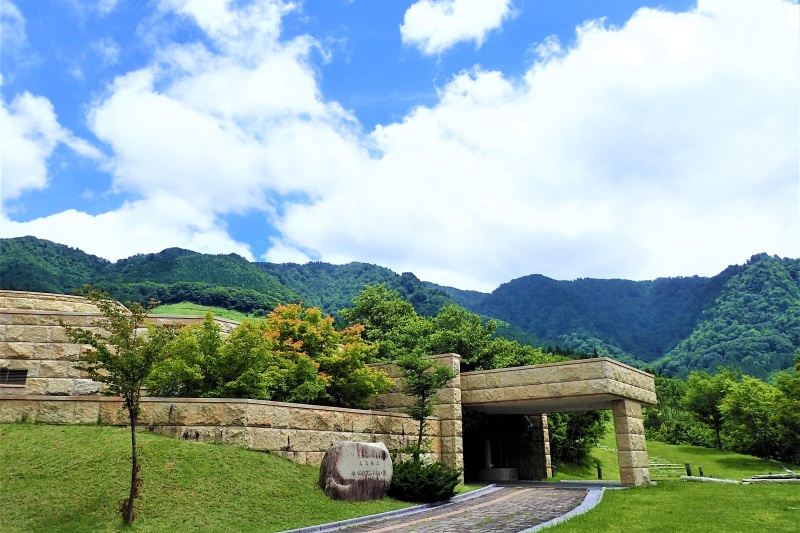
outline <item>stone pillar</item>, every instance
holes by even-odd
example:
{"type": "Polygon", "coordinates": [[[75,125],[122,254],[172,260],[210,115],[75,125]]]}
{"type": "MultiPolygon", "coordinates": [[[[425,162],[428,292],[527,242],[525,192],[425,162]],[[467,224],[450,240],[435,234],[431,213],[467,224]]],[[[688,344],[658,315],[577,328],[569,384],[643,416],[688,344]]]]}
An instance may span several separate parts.
{"type": "Polygon", "coordinates": [[[444,464],[462,471],[462,482],[464,465],[463,456],[463,442],[460,373],[460,356],[456,354],[445,354],[432,357],[441,365],[449,367],[459,374],[441,388],[436,395],[436,404],[434,415],[441,420],[440,442],[441,460],[444,464]]]}
{"type": "Polygon", "coordinates": [[[542,413],[541,415],[529,415],[528,417],[535,431],[532,441],[533,479],[539,480],[543,479],[552,478],[552,466],[550,452],[550,442],[547,415],[542,413]]]}
{"type": "Polygon", "coordinates": [[[492,468],[492,458],[491,443],[491,439],[487,436],[484,440],[484,469],[488,469],[492,468]]]}
{"type": "Polygon", "coordinates": [[[650,484],[650,478],[643,423],[641,411],[641,404],[635,401],[627,400],[618,400],[613,403],[613,412],[621,482],[623,486],[644,486],[650,484]]]}

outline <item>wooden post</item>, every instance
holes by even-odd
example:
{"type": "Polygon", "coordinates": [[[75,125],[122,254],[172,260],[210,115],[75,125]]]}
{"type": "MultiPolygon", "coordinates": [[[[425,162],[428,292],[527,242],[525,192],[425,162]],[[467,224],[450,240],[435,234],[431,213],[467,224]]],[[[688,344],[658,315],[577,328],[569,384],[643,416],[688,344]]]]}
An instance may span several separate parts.
{"type": "Polygon", "coordinates": [[[687,476],[692,477],[692,473],[690,464],[689,463],[685,463],[686,473],[687,476]]]}
{"type": "Polygon", "coordinates": [[[703,467],[702,469],[702,467],[698,467],[699,471],[699,475],[700,477],[704,477],[703,467]]]}
{"type": "Polygon", "coordinates": [[[603,479],[602,474],[602,466],[600,462],[597,462],[597,470],[598,480],[602,480],[603,479]]]}

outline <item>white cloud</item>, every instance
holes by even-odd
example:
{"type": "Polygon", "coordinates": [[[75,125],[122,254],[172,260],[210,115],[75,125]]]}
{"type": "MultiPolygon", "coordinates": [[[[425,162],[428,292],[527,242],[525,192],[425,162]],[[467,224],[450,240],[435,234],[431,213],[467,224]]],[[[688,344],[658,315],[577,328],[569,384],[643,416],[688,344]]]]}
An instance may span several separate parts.
{"type": "Polygon", "coordinates": [[[407,45],[415,46],[423,53],[427,55],[439,54],[458,43],[473,40],[479,48],[490,31],[500,28],[505,19],[513,17],[512,0],[419,0],[406,11],[403,24],[400,26],[402,42],[407,45]]]}
{"type": "Polygon", "coordinates": [[[522,80],[509,80],[500,73],[477,70],[459,75],[443,88],[439,104],[418,108],[401,122],[377,129],[371,138],[382,155],[344,191],[330,190],[320,201],[288,209],[281,226],[285,245],[296,243],[330,261],[369,260],[440,282],[462,283],[464,287],[489,289],[500,282],[533,272],[564,278],[584,276],[647,278],[672,275],[713,274],[760,251],[800,256],[798,213],[798,32],[789,22],[799,14],[797,5],[775,1],[700,2],[697,11],[677,14],[642,8],[623,28],[607,28],[598,22],[583,25],[573,48],[549,55],[531,68],[522,80]]]}
{"type": "MultiPolygon", "coordinates": [[[[539,48],[539,59],[520,80],[477,68],[457,75],[441,89],[437,104],[417,107],[401,120],[364,135],[353,117],[322,95],[308,52],[318,45],[309,37],[281,40],[281,17],[292,5],[265,1],[238,10],[229,2],[163,1],[160,9],[193,19],[214,40],[213,48],[196,43],[170,45],[150,65],[116,79],[92,106],[88,125],[114,152],[109,165],[116,189],[142,199],[96,217],[71,211],[26,223],[2,222],[6,232],[51,238],[111,259],[175,245],[207,252],[250,252],[226,233],[224,216],[258,209],[271,217],[280,233],[265,256],[272,261],[367,261],[461,288],[490,289],[501,282],[534,272],[566,279],[579,276],[644,278],[715,273],[760,251],[800,257],[798,209],[798,5],[780,0],[701,1],[697,9],[683,14],[642,8],[622,28],[607,28],[597,21],[580,26],[575,44],[567,49],[552,38],[539,48]]],[[[16,188],[41,186],[41,179],[16,188]]]]}
{"type": "Polygon", "coordinates": [[[97,215],[71,210],[23,223],[12,221],[0,214],[0,236],[5,238],[31,235],[77,247],[86,252],[113,260],[128,257],[137,253],[150,253],[170,247],[177,246],[205,253],[236,253],[253,261],[253,256],[247,246],[237,242],[221,229],[217,220],[207,211],[195,207],[179,196],[158,193],[145,200],[127,203],[117,210],[97,215]]]}
{"type": "Polygon", "coordinates": [[[0,99],[0,136],[3,140],[2,153],[0,161],[0,181],[3,187],[0,196],[3,202],[17,198],[26,190],[41,189],[47,186],[47,161],[59,144],[64,144],[82,156],[100,160],[101,153],[87,142],[74,136],[59,124],[51,102],[45,98],[26,92],[16,96],[8,106],[4,100],[0,99]]]}

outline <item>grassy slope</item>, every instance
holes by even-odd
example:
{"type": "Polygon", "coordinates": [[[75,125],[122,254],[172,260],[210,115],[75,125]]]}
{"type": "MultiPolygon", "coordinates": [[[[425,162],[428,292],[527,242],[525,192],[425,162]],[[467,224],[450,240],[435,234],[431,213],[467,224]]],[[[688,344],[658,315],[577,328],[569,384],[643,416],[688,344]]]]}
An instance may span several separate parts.
{"type": "Polygon", "coordinates": [[[208,311],[218,317],[240,321],[253,318],[246,314],[238,311],[212,306],[205,306],[190,302],[182,302],[180,303],[159,305],[152,310],[152,314],[159,315],[181,315],[204,316],[208,311]]]}
{"type": "MultiPolygon", "coordinates": [[[[140,435],[144,482],[133,531],[278,531],[399,508],[407,505],[387,498],[381,502],[351,503],[330,501],[316,487],[318,469],[292,463],[275,456],[232,447],[186,442],[144,433],[140,435]]],[[[122,529],[115,502],[126,495],[129,454],[128,429],[90,426],[0,425],[0,503],[0,531],[114,531],[122,529]]],[[[606,492],[603,501],[594,510],[553,528],[554,533],[585,531],[619,532],[680,531],[730,532],[735,531],[795,532],[800,521],[800,488],[796,485],[725,485],[692,483],[661,479],[656,487],[606,492]]],[[[650,454],[659,460],[703,466],[707,474],[735,479],[780,469],[777,463],[720,451],[650,442],[650,454]]],[[[612,432],[593,456],[602,461],[606,480],[618,475],[612,432]]],[[[596,473],[594,465],[585,468],[563,465],[556,479],[592,478],[596,473]]]]}
{"type": "MultiPolygon", "coordinates": [[[[273,455],[231,447],[181,441],[143,432],[139,437],[142,461],[142,495],[137,501],[137,516],[133,530],[150,532],[207,531],[277,531],[396,509],[409,505],[388,498],[377,502],[352,503],[332,501],[317,489],[318,468],[298,465],[273,455]]],[[[55,426],[17,424],[0,426],[0,532],[42,531],[114,531],[122,529],[121,520],[115,509],[118,501],[127,495],[130,441],[127,428],[88,426],[55,426]]]]}

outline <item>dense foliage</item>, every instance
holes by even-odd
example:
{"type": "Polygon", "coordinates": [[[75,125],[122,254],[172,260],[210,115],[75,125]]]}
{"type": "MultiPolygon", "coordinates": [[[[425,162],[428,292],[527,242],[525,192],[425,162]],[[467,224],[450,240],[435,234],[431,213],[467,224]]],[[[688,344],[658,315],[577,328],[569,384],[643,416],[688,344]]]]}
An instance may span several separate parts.
{"type": "Polygon", "coordinates": [[[161,396],[232,397],[351,407],[367,407],[367,398],[388,389],[393,384],[385,373],[366,366],[374,352],[374,348],[364,343],[361,337],[361,327],[355,326],[337,332],[332,318],[316,308],[305,308],[298,303],[277,307],[264,320],[243,322],[227,337],[222,337],[219,327],[209,314],[200,326],[185,329],[167,348],[168,357],[156,366],[148,381],[148,388],[152,394],[161,396]]]}
{"type": "Polygon", "coordinates": [[[304,265],[292,264],[256,263],[259,267],[276,278],[285,286],[301,297],[306,305],[318,306],[327,313],[334,314],[341,309],[350,305],[352,300],[365,286],[385,284],[387,288],[397,291],[421,316],[432,316],[439,312],[442,307],[453,302],[444,291],[423,283],[412,274],[407,272],[399,275],[384,267],[368,264],[355,262],[343,265],[335,265],[319,262],[312,262],[304,265]]]}
{"type": "Polygon", "coordinates": [[[557,413],[548,414],[548,425],[550,440],[551,458],[554,463],[584,463],[605,433],[605,422],[611,419],[608,411],[587,411],[585,412],[557,413]]]}
{"type": "Polygon", "coordinates": [[[110,263],[103,259],[63,245],[32,237],[0,239],[0,289],[57,293],[68,293],[96,280],[100,274],[110,263]]]}
{"type": "Polygon", "coordinates": [[[411,460],[395,462],[393,469],[392,482],[389,489],[388,495],[399,500],[423,503],[430,503],[448,500],[455,494],[455,488],[459,481],[460,472],[439,462],[429,463],[411,460]]]}
{"type": "Polygon", "coordinates": [[[395,291],[383,285],[369,286],[353,299],[353,307],[341,310],[339,314],[346,324],[363,324],[365,341],[378,347],[378,360],[390,362],[409,354],[427,356],[448,353],[461,354],[461,372],[467,371],[545,363],[563,360],[564,358],[543,352],[541,348],[536,348],[496,336],[497,321],[487,320],[456,305],[445,306],[437,315],[428,318],[421,316],[395,291]]]}
{"type": "Polygon", "coordinates": [[[772,371],[791,368],[794,351],[800,344],[800,261],[760,255],[752,258],[744,269],[729,279],[712,306],[703,313],[702,320],[687,338],[681,341],[657,366],[670,374],[686,375],[693,369],[711,371],[720,366],[734,367],[747,374],[766,379],[772,371]]]}
{"type": "Polygon", "coordinates": [[[683,443],[728,449],[737,452],[776,459],[795,464],[800,461],[800,353],[797,354],[794,370],[777,373],[770,382],[725,369],[714,375],[701,371],[693,371],[686,380],[679,377],[656,376],[656,390],[659,400],[659,405],[644,411],[645,426],[648,437],[674,444],[683,443]]]}

